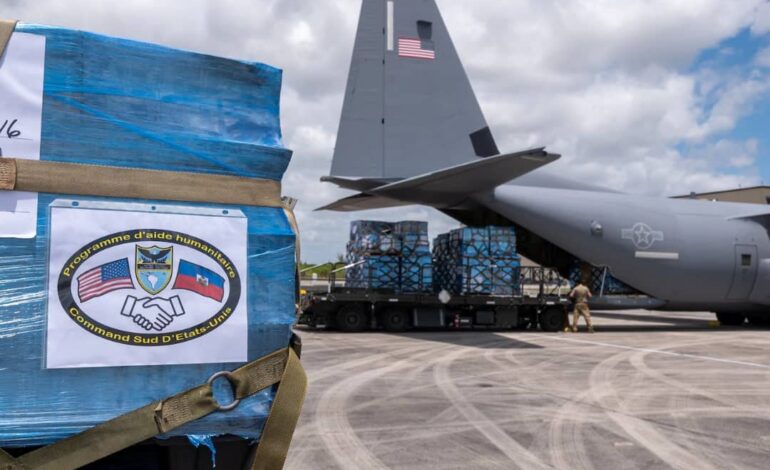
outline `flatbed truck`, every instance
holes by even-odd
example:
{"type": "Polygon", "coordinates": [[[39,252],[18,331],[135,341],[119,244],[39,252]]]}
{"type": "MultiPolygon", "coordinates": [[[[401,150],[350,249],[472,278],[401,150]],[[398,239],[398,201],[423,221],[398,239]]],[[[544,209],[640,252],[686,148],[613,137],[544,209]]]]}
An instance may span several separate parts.
{"type": "Polygon", "coordinates": [[[396,332],[412,329],[500,329],[538,328],[551,332],[563,330],[567,324],[566,316],[569,303],[568,295],[569,285],[554,269],[539,267],[521,267],[520,283],[507,289],[512,295],[497,295],[486,293],[471,293],[460,295],[451,295],[444,291],[438,293],[428,290],[410,293],[384,289],[356,288],[338,285],[335,277],[338,270],[332,270],[327,289],[306,292],[302,300],[300,317],[298,323],[316,328],[334,329],[349,332],[357,332],[380,329],[396,332]]]}

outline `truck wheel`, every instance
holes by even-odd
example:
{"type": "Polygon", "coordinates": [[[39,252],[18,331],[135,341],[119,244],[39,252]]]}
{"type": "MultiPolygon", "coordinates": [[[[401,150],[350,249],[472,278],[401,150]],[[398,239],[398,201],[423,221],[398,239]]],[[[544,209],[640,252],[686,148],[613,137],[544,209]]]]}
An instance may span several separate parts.
{"type": "Polygon", "coordinates": [[[391,308],[384,311],[381,317],[382,323],[386,331],[395,332],[400,332],[405,330],[407,325],[407,313],[405,310],[397,308],[391,308]]]}
{"type": "Polygon", "coordinates": [[[746,319],[745,315],[737,313],[723,312],[717,312],[716,315],[717,319],[722,325],[729,326],[738,326],[743,325],[746,319]]]}
{"type": "Polygon", "coordinates": [[[562,331],[565,327],[565,316],[563,310],[560,308],[548,308],[539,315],[539,323],[542,330],[548,332],[555,332],[562,331]]]}
{"type": "Polygon", "coordinates": [[[336,325],[340,330],[348,332],[357,332],[364,331],[367,326],[367,314],[365,313],[364,306],[360,304],[350,304],[344,306],[337,312],[336,319],[336,325]]]}

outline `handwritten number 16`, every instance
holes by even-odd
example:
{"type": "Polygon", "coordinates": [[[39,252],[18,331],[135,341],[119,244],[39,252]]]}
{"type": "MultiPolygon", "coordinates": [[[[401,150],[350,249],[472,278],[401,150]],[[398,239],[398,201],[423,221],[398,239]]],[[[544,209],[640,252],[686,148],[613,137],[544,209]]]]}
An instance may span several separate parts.
{"type": "Polygon", "coordinates": [[[21,135],[21,131],[12,129],[17,122],[17,119],[13,119],[12,121],[6,120],[0,125],[0,137],[4,132],[8,139],[18,137],[21,135]]]}

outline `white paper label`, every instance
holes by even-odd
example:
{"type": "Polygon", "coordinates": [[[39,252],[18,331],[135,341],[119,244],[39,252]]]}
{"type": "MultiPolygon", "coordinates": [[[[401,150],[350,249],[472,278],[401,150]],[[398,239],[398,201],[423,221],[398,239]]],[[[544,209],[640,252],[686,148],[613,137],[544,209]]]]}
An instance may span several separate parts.
{"type": "MultiPolygon", "coordinates": [[[[45,48],[45,36],[17,32],[12,35],[0,63],[0,156],[38,160],[40,156],[40,149],[43,91],[45,48]]],[[[0,191],[0,237],[31,238],[36,235],[37,205],[37,193],[0,191]]]]}
{"type": "Polygon", "coordinates": [[[247,358],[247,220],[240,211],[218,211],[218,215],[197,215],[179,212],[184,206],[152,206],[140,204],[98,203],[100,209],[77,207],[57,207],[56,200],[50,214],[50,240],[47,341],[47,368],[56,368],[236,362],[245,362],[247,358]],[[134,210],[140,205],[147,210],[134,210]]]}

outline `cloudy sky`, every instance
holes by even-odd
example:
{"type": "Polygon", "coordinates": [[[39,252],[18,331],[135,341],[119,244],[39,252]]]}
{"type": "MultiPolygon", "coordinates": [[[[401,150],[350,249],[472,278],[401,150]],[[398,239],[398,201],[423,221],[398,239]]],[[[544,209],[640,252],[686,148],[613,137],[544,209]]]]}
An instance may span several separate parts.
{"type": "MultiPolygon", "coordinates": [[[[664,196],[770,182],[770,0],[437,0],[500,148],[506,152],[539,145],[564,155],[553,170],[626,192],[664,196]]],[[[456,224],[431,209],[415,207],[348,214],[315,213],[311,210],[349,193],[318,181],[329,169],[361,0],[65,0],[0,0],[0,16],[31,22],[65,26],[240,59],[265,62],[284,69],[282,116],[285,145],[296,152],[284,182],[284,192],[300,199],[298,215],[302,231],[304,259],[321,263],[344,251],[348,221],[359,218],[430,220],[433,235],[456,224]]]]}

